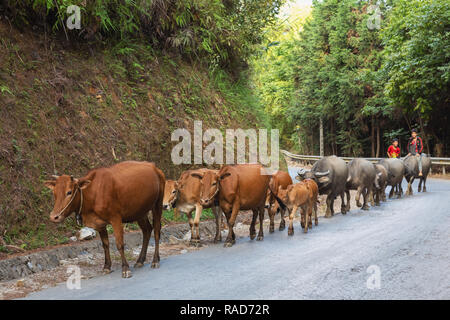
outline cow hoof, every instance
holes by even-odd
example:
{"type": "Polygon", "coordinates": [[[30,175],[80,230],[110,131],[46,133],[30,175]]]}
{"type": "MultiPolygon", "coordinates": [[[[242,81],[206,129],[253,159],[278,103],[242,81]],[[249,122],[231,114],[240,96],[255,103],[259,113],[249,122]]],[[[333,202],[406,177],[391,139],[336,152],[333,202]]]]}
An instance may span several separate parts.
{"type": "Polygon", "coordinates": [[[369,210],[369,206],[366,205],[361,208],[363,210],[369,210]]]}
{"type": "Polygon", "coordinates": [[[374,205],[379,206],[380,206],[380,202],[378,202],[374,205]]]}
{"type": "Polygon", "coordinates": [[[262,241],[264,238],[264,236],[258,236],[256,240],[258,241],[262,241]]]}
{"type": "Polygon", "coordinates": [[[427,192],[426,187],[424,187],[422,191],[423,192],[427,192]]]}
{"type": "Polygon", "coordinates": [[[257,234],[250,234],[250,239],[253,240],[255,239],[256,235],[257,234]]]}
{"type": "Polygon", "coordinates": [[[112,272],[110,268],[104,268],[103,270],[103,274],[108,274],[112,272]]]}
{"type": "Polygon", "coordinates": [[[126,271],[122,271],[122,278],[131,278],[132,276],[132,274],[130,270],[124,270],[126,271]]]}
{"type": "Polygon", "coordinates": [[[214,243],[219,243],[223,240],[220,238],[215,238],[214,241],[214,243]]]}
{"type": "Polygon", "coordinates": [[[144,266],[144,264],[140,262],[136,262],[134,266],[134,268],[140,268],[144,266]]]}
{"type": "Polygon", "coordinates": [[[159,262],[152,262],[151,268],[156,269],[158,269],[160,266],[159,262]]]}
{"type": "Polygon", "coordinates": [[[331,213],[329,214],[327,214],[323,217],[327,218],[331,218],[332,217],[331,213]]]}
{"type": "Polygon", "coordinates": [[[360,202],[356,202],[356,206],[358,207],[362,207],[362,204],[360,202]]]}
{"type": "Polygon", "coordinates": [[[280,224],[279,229],[279,231],[281,231],[285,230],[285,226],[283,225],[282,227],[280,224]]]}
{"type": "Polygon", "coordinates": [[[274,228],[272,225],[269,229],[269,233],[274,233],[274,228]]]}
{"type": "Polygon", "coordinates": [[[347,212],[345,207],[342,207],[341,210],[341,214],[345,215],[347,212]]]}
{"type": "Polygon", "coordinates": [[[231,242],[225,242],[224,247],[232,247],[233,245],[233,243],[231,242]]]}
{"type": "Polygon", "coordinates": [[[318,224],[318,220],[315,221],[315,226],[319,225],[318,224]]]}
{"type": "Polygon", "coordinates": [[[294,230],[288,230],[288,236],[293,236],[294,234],[294,230]]]}
{"type": "Polygon", "coordinates": [[[191,246],[198,247],[200,242],[200,240],[198,239],[191,239],[189,245],[191,246]]]}

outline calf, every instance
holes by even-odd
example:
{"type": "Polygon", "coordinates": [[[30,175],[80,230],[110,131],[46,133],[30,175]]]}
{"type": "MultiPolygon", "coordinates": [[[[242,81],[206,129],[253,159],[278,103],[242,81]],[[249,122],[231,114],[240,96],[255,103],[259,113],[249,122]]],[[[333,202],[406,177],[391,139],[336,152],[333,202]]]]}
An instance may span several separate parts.
{"type": "Polygon", "coordinates": [[[113,228],[117,247],[122,259],[122,277],[127,278],[132,276],[124,252],[123,229],[122,223],[137,221],[143,233],[143,242],[141,251],[134,268],[143,266],[146,257],[148,245],[151,235],[154,228],[155,248],[152,264],[152,268],[158,268],[160,259],[159,254],[159,245],[163,197],[164,193],[165,179],[163,172],[152,163],[147,162],[125,161],[107,168],[101,168],[92,170],[85,176],[79,179],[66,175],[54,176],[55,180],[45,181],[45,185],[53,191],[55,202],[54,207],[50,215],[50,220],[56,223],[62,223],[72,212],[76,212],[77,222],[81,223],[98,231],[102,240],[105,256],[104,273],[111,273],[111,261],[109,249],[109,240],[106,225],[111,224],[113,228]],[[152,213],[153,225],[149,223],[148,214],[151,209],[152,213]]]}
{"type": "Polygon", "coordinates": [[[285,210],[281,210],[279,205],[275,198],[278,194],[278,191],[280,187],[283,189],[287,188],[288,185],[292,184],[292,180],[290,176],[287,172],[281,171],[276,171],[272,176],[269,183],[269,189],[267,190],[267,194],[265,204],[265,208],[267,208],[270,221],[269,233],[274,233],[274,217],[277,212],[280,212],[281,218],[279,228],[280,232],[285,229],[285,222],[284,218],[285,210]]]}
{"type": "Polygon", "coordinates": [[[280,199],[283,203],[288,208],[289,212],[289,220],[288,235],[291,236],[294,234],[293,222],[294,216],[298,209],[301,208],[301,224],[304,229],[305,234],[307,232],[309,225],[308,217],[312,208],[311,191],[308,183],[302,181],[298,183],[289,185],[285,190],[280,188],[278,194],[280,199]]]}
{"type": "Polygon", "coordinates": [[[172,207],[179,212],[184,213],[188,216],[189,223],[191,230],[191,237],[190,244],[196,246],[200,245],[199,224],[203,208],[211,208],[216,218],[216,233],[214,241],[216,242],[221,241],[221,235],[220,231],[222,222],[221,220],[222,216],[218,206],[217,201],[212,201],[208,204],[200,203],[200,193],[201,183],[198,177],[200,177],[207,172],[217,172],[217,170],[201,169],[196,170],[189,170],[182,173],[178,181],[168,184],[165,191],[165,196],[163,202],[163,207],[166,211],[172,207]],[[195,215],[193,220],[192,213],[195,209],[195,215]]]}

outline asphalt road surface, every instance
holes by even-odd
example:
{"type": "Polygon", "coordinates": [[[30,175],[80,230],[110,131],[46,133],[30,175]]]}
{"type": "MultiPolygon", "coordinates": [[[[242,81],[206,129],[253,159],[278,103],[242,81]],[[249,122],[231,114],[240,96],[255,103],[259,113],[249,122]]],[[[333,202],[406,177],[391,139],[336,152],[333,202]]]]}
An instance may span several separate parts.
{"type": "Polygon", "coordinates": [[[302,232],[298,221],[294,224],[295,234],[289,238],[286,230],[281,232],[276,229],[274,234],[265,233],[264,241],[251,241],[248,237],[238,239],[233,248],[225,248],[220,244],[197,251],[161,259],[161,269],[150,269],[148,262],[143,268],[134,271],[131,279],[122,279],[120,270],[116,270],[111,274],[81,281],[81,290],[68,290],[65,284],[29,295],[28,299],[450,299],[450,180],[428,179],[428,193],[417,193],[417,182],[414,183],[414,195],[397,200],[389,200],[378,207],[372,207],[370,211],[352,210],[346,216],[339,214],[330,219],[320,218],[319,225],[306,234],[302,232]]]}

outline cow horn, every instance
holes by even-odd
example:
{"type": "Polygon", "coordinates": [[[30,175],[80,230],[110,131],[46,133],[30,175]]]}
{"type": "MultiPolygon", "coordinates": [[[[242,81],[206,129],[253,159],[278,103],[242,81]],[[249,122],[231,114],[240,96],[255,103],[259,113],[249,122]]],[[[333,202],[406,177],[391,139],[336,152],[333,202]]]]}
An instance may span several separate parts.
{"type": "Polygon", "coordinates": [[[315,174],[315,176],[319,177],[328,175],[330,172],[328,169],[327,171],[323,172],[317,172],[313,173],[315,174]]]}

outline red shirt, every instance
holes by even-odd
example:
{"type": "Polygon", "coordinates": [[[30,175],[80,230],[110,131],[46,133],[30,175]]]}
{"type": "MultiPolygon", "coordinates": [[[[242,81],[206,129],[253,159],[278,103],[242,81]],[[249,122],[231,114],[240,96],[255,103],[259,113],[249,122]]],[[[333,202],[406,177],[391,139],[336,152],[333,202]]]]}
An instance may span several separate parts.
{"type": "Polygon", "coordinates": [[[388,153],[392,158],[396,158],[400,156],[400,147],[396,147],[393,145],[391,145],[388,149],[388,153]]]}

